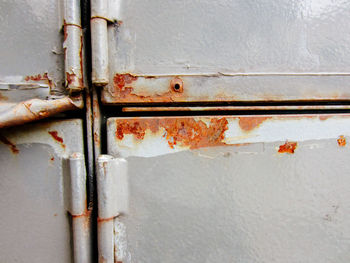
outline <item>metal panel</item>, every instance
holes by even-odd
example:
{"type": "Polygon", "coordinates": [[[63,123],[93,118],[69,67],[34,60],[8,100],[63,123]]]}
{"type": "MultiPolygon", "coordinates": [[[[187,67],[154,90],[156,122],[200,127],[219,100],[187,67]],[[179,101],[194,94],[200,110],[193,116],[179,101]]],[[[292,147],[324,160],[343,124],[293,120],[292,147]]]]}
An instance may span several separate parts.
{"type": "MultiPolygon", "coordinates": [[[[1,262],[72,262],[73,257],[71,240],[72,236],[70,225],[71,220],[68,212],[70,208],[70,173],[67,159],[72,152],[84,152],[83,141],[82,121],[77,119],[70,120],[46,122],[1,130],[0,135],[0,158],[1,176],[0,187],[1,199],[0,208],[1,212],[0,219],[0,234],[1,238],[0,251],[1,262]]],[[[84,232],[91,231],[87,227],[84,232]]]]}
{"type": "Polygon", "coordinates": [[[288,0],[268,1],[261,0],[199,1],[178,0],[174,1],[136,1],[118,1],[117,7],[110,6],[110,13],[121,19],[108,27],[109,71],[109,84],[104,90],[103,97],[104,103],[166,102],[254,100],[288,100],[349,99],[348,85],[350,73],[350,36],[348,32],[350,2],[342,0],[330,1],[301,0],[293,1],[288,0]],[[184,83],[183,92],[179,94],[172,90],[171,80],[180,76],[184,83]]]}
{"type": "Polygon", "coordinates": [[[128,160],[129,168],[130,204],[129,213],[115,219],[115,251],[122,262],[293,262],[349,262],[350,230],[350,207],[348,203],[350,182],[348,176],[350,169],[349,163],[350,149],[347,143],[350,133],[350,115],[321,115],[279,116],[268,115],[264,116],[168,117],[142,118],[109,118],[108,123],[108,153],[128,160]]]}

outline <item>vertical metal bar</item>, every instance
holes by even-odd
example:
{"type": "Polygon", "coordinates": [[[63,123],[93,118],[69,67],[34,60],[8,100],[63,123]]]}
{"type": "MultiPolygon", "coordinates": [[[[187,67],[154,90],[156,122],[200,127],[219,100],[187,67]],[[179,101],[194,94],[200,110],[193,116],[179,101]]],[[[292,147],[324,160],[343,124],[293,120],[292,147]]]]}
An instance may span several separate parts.
{"type": "Polygon", "coordinates": [[[87,209],[86,180],[86,170],[85,166],[84,155],[80,153],[73,153],[69,159],[70,176],[71,188],[71,197],[70,212],[72,216],[73,242],[74,263],[87,263],[91,262],[91,257],[90,220],[89,213],[87,209]]]}
{"type": "Polygon", "coordinates": [[[80,91],[80,90],[84,89],[82,52],[83,42],[82,30],[81,25],[80,2],[79,0],[64,0],[64,42],[63,44],[65,56],[65,85],[70,92],[80,91]]]}
{"type": "Polygon", "coordinates": [[[103,18],[97,17],[93,17],[91,20],[91,36],[92,58],[92,83],[98,86],[102,86],[108,84],[109,78],[109,73],[108,48],[107,25],[107,20],[103,18]]]}
{"type": "Polygon", "coordinates": [[[119,215],[127,212],[128,208],[128,195],[127,172],[127,163],[124,159],[114,158],[108,155],[102,155],[98,158],[97,181],[98,207],[98,243],[99,263],[110,263],[114,262],[114,218],[119,215]]]}

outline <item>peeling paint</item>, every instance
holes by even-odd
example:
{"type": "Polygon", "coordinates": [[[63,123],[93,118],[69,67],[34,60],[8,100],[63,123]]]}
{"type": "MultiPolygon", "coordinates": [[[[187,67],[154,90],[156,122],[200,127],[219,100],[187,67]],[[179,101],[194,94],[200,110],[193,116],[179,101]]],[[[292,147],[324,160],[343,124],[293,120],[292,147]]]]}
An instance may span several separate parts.
{"type": "Polygon", "coordinates": [[[157,133],[160,129],[164,130],[164,134],[162,136],[167,140],[169,147],[173,149],[175,145],[179,144],[181,146],[188,147],[191,149],[195,149],[203,147],[219,146],[226,145],[223,141],[225,132],[228,128],[228,121],[224,118],[214,118],[210,120],[209,124],[207,124],[201,120],[196,120],[193,118],[182,118],[180,119],[172,118],[162,119],[116,120],[117,124],[116,135],[117,139],[121,140],[124,138],[124,134],[132,134],[136,139],[141,140],[145,137],[147,129],[153,133],[157,133]]]}
{"type": "Polygon", "coordinates": [[[242,130],[247,132],[252,130],[257,127],[266,120],[272,117],[238,117],[239,119],[239,125],[242,130]]]}
{"type": "Polygon", "coordinates": [[[9,146],[13,154],[18,154],[19,152],[19,151],[16,145],[9,140],[4,136],[1,133],[0,135],[0,141],[4,144],[9,146]]]}
{"type": "Polygon", "coordinates": [[[286,141],[285,144],[279,146],[279,150],[278,151],[279,153],[283,153],[294,154],[295,150],[297,146],[297,142],[290,142],[286,141]]]}
{"type": "Polygon", "coordinates": [[[65,144],[63,142],[63,138],[59,136],[57,131],[48,131],[48,132],[52,137],[55,141],[56,141],[64,148],[65,148],[65,144]]]}
{"type": "Polygon", "coordinates": [[[337,140],[339,146],[341,147],[345,147],[346,145],[346,139],[342,134],[337,140]]]}
{"type": "MultiPolygon", "coordinates": [[[[111,91],[113,97],[117,98],[117,102],[171,102],[176,101],[180,98],[184,97],[183,92],[183,81],[179,78],[175,78],[170,81],[168,90],[161,93],[154,92],[151,94],[138,94],[134,93],[134,88],[131,84],[138,80],[138,76],[126,73],[127,74],[115,74],[113,81],[114,84],[111,91]]],[[[148,76],[147,79],[151,78],[153,77],[148,76]]]]}

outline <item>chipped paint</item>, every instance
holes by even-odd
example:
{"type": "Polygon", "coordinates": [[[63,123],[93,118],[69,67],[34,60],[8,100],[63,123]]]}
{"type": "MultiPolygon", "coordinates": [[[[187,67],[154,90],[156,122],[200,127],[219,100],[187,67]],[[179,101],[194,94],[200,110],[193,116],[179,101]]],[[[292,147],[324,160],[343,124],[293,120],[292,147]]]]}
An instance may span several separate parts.
{"type": "Polygon", "coordinates": [[[137,140],[143,140],[147,130],[148,130],[155,134],[161,129],[164,130],[163,136],[167,141],[170,148],[174,149],[174,145],[178,145],[184,147],[188,147],[192,149],[207,147],[225,145],[223,141],[225,131],[229,128],[227,127],[228,121],[224,118],[220,118],[218,119],[214,118],[210,120],[209,124],[207,124],[201,120],[196,120],[193,118],[182,118],[180,119],[172,118],[162,119],[130,120],[116,120],[116,138],[120,140],[124,139],[124,134],[132,134],[137,140]]]}
{"type": "Polygon", "coordinates": [[[24,79],[26,82],[35,81],[33,82],[38,82],[43,81],[47,83],[50,88],[52,88],[54,87],[52,79],[50,78],[49,77],[47,72],[43,73],[45,74],[29,75],[24,77],[24,79]]]}
{"type": "Polygon", "coordinates": [[[19,151],[16,145],[4,136],[5,135],[0,134],[0,141],[4,144],[9,146],[11,151],[12,151],[13,154],[18,154],[19,152],[19,151]]]}
{"type": "Polygon", "coordinates": [[[346,139],[342,134],[337,140],[339,146],[341,147],[345,147],[346,145],[346,139]]]}
{"type": "Polygon", "coordinates": [[[165,103],[170,102],[222,102],[245,101],[290,101],[345,100],[350,97],[349,92],[344,85],[338,87],[339,92],[333,92],[328,81],[322,81],[331,78],[343,79],[345,83],[350,75],[336,74],[324,75],[320,76],[311,74],[301,75],[291,73],[272,75],[263,73],[259,74],[228,74],[220,72],[212,74],[191,74],[163,75],[137,74],[133,71],[128,71],[128,73],[114,72],[113,74],[115,82],[117,76],[122,76],[124,75],[133,76],[134,80],[130,83],[120,90],[117,83],[110,82],[103,90],[101,96],[102,101],[108,104],[161,102],[165,103]],[[178,91],[174,89],[174,80],[181,80],[185,89],[178,91]],[[308,87],[319,87],[316,91],[310,88],[305,92],[299,92],[298,86],[308,87]],[[271,86],[277,87],[285,84],[288,86],[283,89],[279,89],[271,88],[271,86]]]}
{"type": "Polygon", "coordinates": [[[62,142],[64,142],[62,137],[59,136],[57,131],[48,131],[48,132],[52,137],[55,141],[56,141],[64,148],[66,147],[64,143],[62,142]]]}
{"type": "Polygon", "coordinates": [[[283,153],[294,154],[295,150],[297,146],[297,142],[290,142],[286,141],[285,144],[279,146],[279,150],[278,151],[279,153],[283,153]]]}
{"type": "Polygon", "coordinates": [[[297,142],[313,141],[317,144],[317,140],[337,140],[342,133],[344,137],[350,135],[350,115],[346,114],[328,115],[316,115],[282,115],[219,116],[177,117],[110,118],[107,123],[108,127],[107,131],[108,135],[109,146],[108,150],[110,154],[123,157],[132,156],[141,156],[146,157],[155,156],[187,150],[217,146],[236,146],[257,143],[277,143],[288,139],[289,143],[281,147],[280,152],[292,153],[295,149],[293,145],[297,142]]]}
{"type": "MultiPolygon", "coordinates": [[[[109,89],[115,99],[116,97],[116,102],[170,102],[177,101],[183,96],[183,81],[179,78],[175,78],[169,81],[167,89],[163,92],[141,93],[135,92],[135,86],[132,84],[138,80],[138,76],[126,73],[127,74],[115,74],[113,81],[113,86],[109,89]]],[[[142,79],[152,79],[152,76],[147,77],[142,79]]]]}
{"type": "Polygon", "coordinates": [[[247,131],[248,132],[256,128],[257,127],[266,120],[270,118],[271,117],[238,117],[239,119],[239,125],[243,131],[247,131]]]}

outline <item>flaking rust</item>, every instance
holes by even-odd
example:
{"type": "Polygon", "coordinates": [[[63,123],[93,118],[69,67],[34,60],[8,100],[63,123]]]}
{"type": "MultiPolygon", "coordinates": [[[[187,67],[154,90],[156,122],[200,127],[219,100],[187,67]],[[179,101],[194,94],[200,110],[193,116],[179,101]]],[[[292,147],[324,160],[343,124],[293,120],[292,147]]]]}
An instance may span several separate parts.
{"type": "Polygon", "coordinates": [[[295,150],[297,147],[297,142],[290,142],[286,141],[285,144],[279,146],[279,150],[278,151],[279,153],[283,153],[294,154],[295,150]]]}
{"type": "Polygon", "coordinates": [[[346,139],[342,134],[337,140],[339,146],[341,147],[345,147],[346,145],[346,139]]]}
{"type": "Polygon", "coordinates": [[[58,142],[62,147],[63,148],[65,148],[66,147],[64,143],[63,138],[59,136],[57,131],[48,131],[48,132],[54,140],[58,142]]]}
{"type": "Polygon", "coordinates": [[[175,145],[182,147],[188,147],[191,149],[195,149],[205,147],[220,146],[227,145],[224,141],[225,137],[224,133],[228,128],[228,122],[226,118],[212,118],[208,124],[201,120],[196,120],[193,118],[166,118],[164,119],[145,119],[123,120],[116,120],[116,137],[118,140],[122,140],[126,134],[132,134],[136,140],[143,140],[147,130],[154,134],[161,130],[165,131],[162,137],[166,139],[170,148],[174,149],[175,145]]]}
{"type": "Polygon", "coordinates": [[[117,98],[119,102],[172,102],[184,97],[183,93],[184,89],[182,80],[177,77],[169,83],[169,90],[161,94],[155,94],[145,95],[135,94],[132,85],[138,78],[137,76],[127,73],[125,74],[115,74],[113,81],[113,85],[112,96],[117,98]]]}
{"type": "Polygon", "coordinates": [[[29,75],[24,78],[24,80],[28,82],[30,81],[34,81],[36,82],[41,81],[45,81],[49,86],[51,88],[53,87],[53,83],[51,79],[49,77],[47,72],[43,73],[45,74],[29,75]]]}
{"type": "Polygon", "coordinates": [[[248,132],[256,128],[266,120],[272,118],[270,117],[238,117],[239,119],[239,125],[242,130],[248,132]]]}

